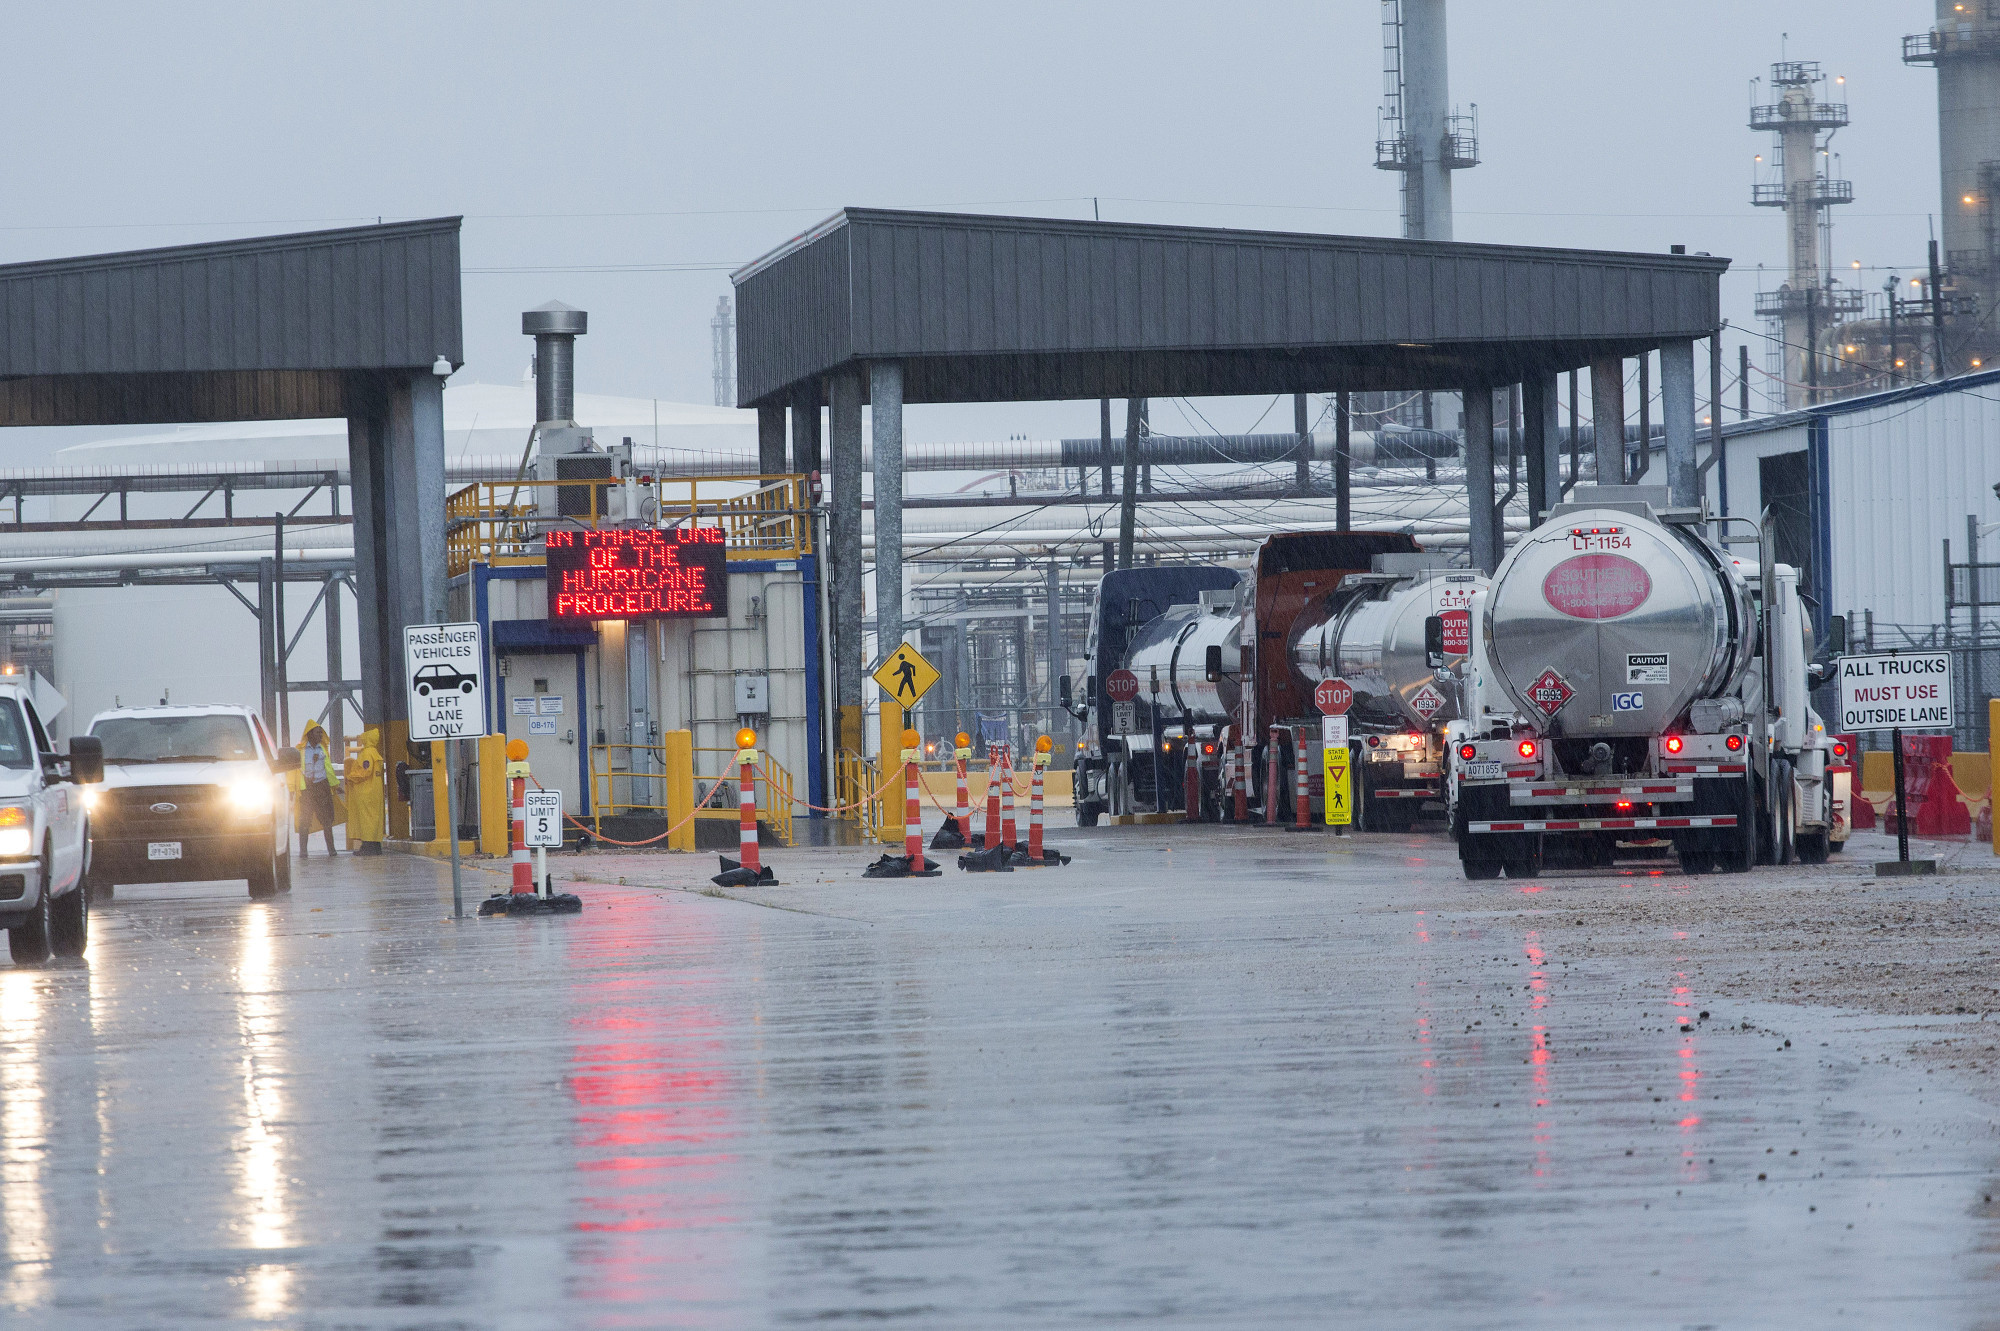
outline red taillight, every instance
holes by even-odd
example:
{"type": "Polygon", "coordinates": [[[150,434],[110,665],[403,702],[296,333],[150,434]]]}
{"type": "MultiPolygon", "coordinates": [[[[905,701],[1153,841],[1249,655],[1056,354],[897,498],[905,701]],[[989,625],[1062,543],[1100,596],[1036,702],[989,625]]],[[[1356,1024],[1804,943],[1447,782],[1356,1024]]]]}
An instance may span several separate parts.
{"type": "Polygon", "coordinates": [[[1213,754],[1214,750],[1214,744],[1203,744],[1203,750],[1204,754],[1213,754]]]}
{"type": "Polygon", "coordinates": [[[1632,801],[1618,801],[1615,807],[1620,810],[1628,810],[1632,808],[1632,801]]]}
{"type": "Polygon", "coordinates": [[[1382,741],[1380,737],[1371,735],[1367,739],[1367,746],[1371,748],[1380,748],[1382,741]]]}
{"type": "Polygon", "coordinates": [[[1847,745],[1842,742],[1837,742],[1833,747],[1834,755],[1838,758],[1845,758],[1848,752],[1847,745]]]}
{"type": "Polygon", "coordinates": [[[1664,747],[1669,754],[1676,754],[1682,752],[1684,745],[1682,738],[1676,735],[1667,737],[1664,742],[1664,747]]]}
{"type": "Polygon", "coordinates": [[[1729,735],[1725,742],[1728,749],[1733,752],[1741,750],[1743,743],[1743,738],[1739,735],[1729,735]]]}
{"type": "Polygon", "coordinates": [[[1522,740],[1518,746],[1518,752],[1523,759],[1532,759],[1537,754],[1537,744],[1532,740],[1522,740]]]}
{"type": "Polygon", "coordinates": [[[1465,761],[1471,761],[1475,759],[1477,755],[1477,749],[1475,745],[1467,743],[1460,746],[1459,753],[1460,758],[1465,761]]]}

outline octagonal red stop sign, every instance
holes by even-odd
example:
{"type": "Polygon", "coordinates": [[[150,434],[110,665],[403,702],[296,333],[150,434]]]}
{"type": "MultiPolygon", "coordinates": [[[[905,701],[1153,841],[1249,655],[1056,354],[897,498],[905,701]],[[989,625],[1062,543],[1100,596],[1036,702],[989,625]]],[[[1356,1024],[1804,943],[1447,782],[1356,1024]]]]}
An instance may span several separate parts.
{"type": "Polygon", "coordinates": [[[1121,668],[1112,672],[1105,680],[1105,693],[1114,702],[1121,703],[1133,701],[1139,692],[1139,682],[1135,674],[1130,670],[1121,668]]]}
{"type": "Polygon", "coordinates": [[[1344,715],[1353,703],[1353,692],[1351,686],[1343,679],[1333,678],[1320,681],[1314,692],[1314,702],[1322,714],[1331,716],[1344,715]]]}

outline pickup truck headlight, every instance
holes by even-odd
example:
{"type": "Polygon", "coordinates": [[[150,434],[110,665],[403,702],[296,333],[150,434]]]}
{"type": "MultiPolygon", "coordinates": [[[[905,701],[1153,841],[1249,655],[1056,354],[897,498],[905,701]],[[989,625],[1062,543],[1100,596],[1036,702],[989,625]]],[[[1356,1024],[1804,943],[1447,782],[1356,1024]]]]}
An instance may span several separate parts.
{"type": "Polygon", "coordinates": [[[31,852],[33,841],[32,818],[27,809],[19,806],[0,806],[0,856],[11,857],[28,856],[31,852]]]}
{"type": "Polygon", "coordinates": [[[267,779],[252,778],[241,779],[228,787],[230,805],[236,810],[243,813],[265,813],[271,811],[274,803],[273,783],[267,779]]]}

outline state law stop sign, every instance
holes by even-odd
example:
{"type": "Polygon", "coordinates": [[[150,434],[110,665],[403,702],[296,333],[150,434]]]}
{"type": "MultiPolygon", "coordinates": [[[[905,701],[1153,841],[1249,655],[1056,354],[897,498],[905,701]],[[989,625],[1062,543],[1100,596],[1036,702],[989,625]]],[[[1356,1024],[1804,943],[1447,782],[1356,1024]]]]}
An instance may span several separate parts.
{"type": "Polygon", "coordinates": [[[1352,705],[1353,693],[1351,686],[1343,679],[1333,678],[1320,681],[1314,692],[1314,703],[1323,715],[1337,716],[1346,714],[1352,705]]]}
{"type": "Polygon", "coordinates": [[[1139,692],[1139,680],[1131,670],[1122,668],[1112,672],[1105,680],[1105,691],[1110,700],[1116,703],[1125,703],[1135,700],[1139,692]]]}

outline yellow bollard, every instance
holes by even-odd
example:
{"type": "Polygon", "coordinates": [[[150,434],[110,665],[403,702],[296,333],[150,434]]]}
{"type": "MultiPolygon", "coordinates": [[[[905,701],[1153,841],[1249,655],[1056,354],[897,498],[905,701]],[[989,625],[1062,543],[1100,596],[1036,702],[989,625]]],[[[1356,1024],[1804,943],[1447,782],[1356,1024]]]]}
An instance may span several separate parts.
{"type": "Polygon", "coordinates": [[[685,825],[670,834],[667,843],[669,849],[693,852],[696,848],[695,828],[692,816],[695,800],[692,735],[687,729],[666,732],[662,737],[662,753],[665,772],[666,814],[670,827],[685,821],[685,825]]]}
{"type": "Polygon", "coordinates": [[[506,771],[507,738],[503,735],[489,735],[476,740],[479,781],[479,849],[481,853],[496,857],[504,856],[509,851],[510,821],[506,771]]]}
{"type": "Polygon", "coordinates": [[[879,838],[882,844],[900,848],[905,838],[904,798],[889,779],[895,772],[902,747],[901,740],[905,725],[905,711],[899,704],[885,696],[880,705],[879,728],[879,778],[891,786],[876,800],[881,813],[879,838]]]}

